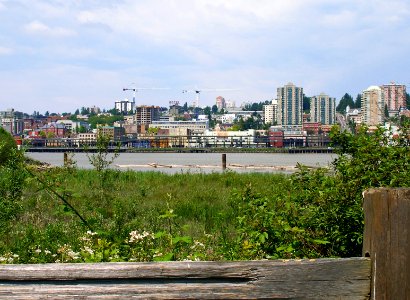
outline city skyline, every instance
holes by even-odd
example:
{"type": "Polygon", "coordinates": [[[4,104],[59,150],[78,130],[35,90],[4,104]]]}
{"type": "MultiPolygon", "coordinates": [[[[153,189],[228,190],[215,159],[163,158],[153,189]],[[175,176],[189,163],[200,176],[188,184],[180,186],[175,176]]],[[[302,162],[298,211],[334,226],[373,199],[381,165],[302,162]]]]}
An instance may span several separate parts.
{"type": "Polygon", "coordinates": [[[213,0],[133,1],[92,1],[0,0],[0,16],[2,23],[0,34],[0,101],[2,109],[13,108],[19,111],[73,112],[76,108],[97,106],[103,108],[113,108],[115,100],[132,99],[132,93],[122,88],[169,88],[165,90],[142,90],[137,93],[136,105],[151,105],[168,106],[168,101],[193,102],[196,95],[192,93],[183,94],[181,90],[204,90],[201,94],[201,106],[212,106],[217,96],[223,96],[227,101],[246,102],[257,102],[276,98],[276,89],[290,81],[302,88],[307,96],[318,95],[323,92],[339,100],[346,92],[355,97],[369,86],[387,84],[392,81],[401,84],[409,85],[408,70],[410,66],[407,50],[410,46],[410,3],[404,0],[384,1],[329,1],[319,0],[294,1],[242,0],[235,1],[213,0]],[[225,92],[205,91],[207,89],[233,89],[225,92]]]}

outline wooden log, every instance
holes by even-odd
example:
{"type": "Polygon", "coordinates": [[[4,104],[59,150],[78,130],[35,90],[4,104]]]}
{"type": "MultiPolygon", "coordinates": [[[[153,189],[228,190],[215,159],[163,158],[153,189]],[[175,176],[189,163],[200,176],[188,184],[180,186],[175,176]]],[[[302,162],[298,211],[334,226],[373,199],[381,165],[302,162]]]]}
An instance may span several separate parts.
{"type": "Polygon", "coordinates": [[[372,262],[372,268],[371,293],[372,299],[410,299],[410,258],[409,254],[410,248],[410,189],[400,188],[390,189],[382,188],[368,190],[364,194],[364,201],[363,205],[365,217],[363,255],[371,258],[372,262]]]}
{"type": "Polygon", "coordinates": [[[210,299],[368,299],[370,288],[370,260],[366,258],[349,258],[347,259],[332,259],[273,261],[213,262],[115,263],[79,264],[0,265],[0,299],[6,299],[70,299],[74,298],[91,299],[210,299]]]}

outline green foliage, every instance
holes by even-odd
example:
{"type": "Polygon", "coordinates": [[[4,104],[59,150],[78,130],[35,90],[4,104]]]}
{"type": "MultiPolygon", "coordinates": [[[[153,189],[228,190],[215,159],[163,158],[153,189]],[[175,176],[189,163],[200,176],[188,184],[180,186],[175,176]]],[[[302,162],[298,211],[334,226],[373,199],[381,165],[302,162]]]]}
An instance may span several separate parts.
{"type": "Polygon", "coordinates": [[[269,100],[268,100],[261,102],[257,103],[247,104],[244,106],[243,111],[261,111],[263,110],[263,106],[266,105],[271,104],[271,101],[269,100]]]}
{"type": "Polygon", "coordinates": [[[410,167],[409,136],[409,122],[402,126],[400,136],[395,136],[381,128],[370,134],[366,127],[361,127],[357,134],[339,131],[337,127],[333,128],[331,136],[339,157],[334,161],[332,169],[312,169],[299,165],[299,171],[292,175],[290,179],[291,184],[289,190],[280,195],[263,196],[253,192],[250,187],[234,196],[233,201],[236,211],[237,227],[240,234],[235,248],[236,258],[254,259],[267,258],[292,258],[342,256],[361,256],[363,232],[362,192],[369,187],[410,187],[409,171],[410,167]]]}
{"type": "Polygon", "coordinates": [[[16,218],[22,207],[22,196],[26,181],[26,173],[24,167],[24,158],[22,153],[13,146],[14,140],[10,141],[9,145],[3,138],[0,144],[0,153],[8,155],[2,155],[2,161],[0,165],[0,233],[6,232],[11,224],[10,222],[16,218]],[[6,148],[7,152],[3,152],[6,148]]]}
{"type": "Polygon", "coordinates": [[[233,127],[238,130],[241,131],[247,130],[250,129],[262,129],[263,127],[263,122],[261,116],[258,114],[254,115],[256,116],[249,117],[245,120],[241,117],[240,116],[239,120],[234,120],[234,122],[233,127]]]}
{"type": "Polygon", "coordinates": [[[355,103],[354,107],[357,108],[361,108],[362,95],[360,94],[357,95],[354,105],[355,103]]]}
{"type": "Polygon", "coordinates": [[[96,129],[97,127],[97,125],[106,125],[111,126],[117,121],[121,121],[124,119],[123,115],[121,115],[115,114],[117,115],[105,116],[101,115],[101,116],[94,115],[89,117],[88,121],[92,129],[96,129]]]}
{"type": "Polygon", "coordinates": [[[115,150],[115,152],[111,155],[109,149],[111,144],[111,140],[109,136],[102,134],[100,129],[97,135],[96,148],[96,153],[87,153],[87,156],[91,165],[92,165],[99,174],[102,174],[114,161],[118,157],[119,153],[119,144],[115,150]]]}
{"type": "Polygon", "coordinates": [[[336,111],[341,113],[345,113],[347,105],[348,106],[351,108],[354,108],[355,106],[354,100],[353,100],[352,96],[347,93],[345,93],[345,94],[341,99],[339,102],[339,103],[336,108],[336,111]]]}
{"type": "Polygon", "coordinates": [[[345,132],[338,133],[338,127],[334,127],[331,133],[331,137],[334,144],[337,145],[336,150],[339,157],[334,161],[334,166],[340,179],[354,190],[360,189],[360,192],[365,189],[371,187],[401,187],[410,185],[410,179],[408,175],[410,166],[409,137],[410,122],[406,122],[402,125],[400,136],[395,136],[385,128],[378,128],[374,133],[369,133],[367,127],[362,126],[356,134],[345,132]]]}
{"type": "Polygon", "coordinates": [[[11,135],[4,128],[0,127],[0,166],[6,164],[6,163],[12,156],[12,149],[16,149],[17,148],[16,143],[11,135]]]}
{"type": "Polygon", "coordinates": [[[310,111],[310,105],[311,97],[306,97],[308,96],[303,95],[303,111],[309,113],[310,111]]]}

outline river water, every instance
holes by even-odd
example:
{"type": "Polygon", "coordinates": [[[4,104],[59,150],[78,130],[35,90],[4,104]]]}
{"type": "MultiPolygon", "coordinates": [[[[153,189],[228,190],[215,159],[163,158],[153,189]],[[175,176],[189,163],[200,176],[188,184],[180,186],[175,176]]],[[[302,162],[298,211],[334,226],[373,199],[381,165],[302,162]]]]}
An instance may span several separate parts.
{"type": "MultiPolygon", "coordinates": [[[[121,153],[114,161],[111,167],[121,170],[154,171],[158,171],[168,173],[189,172],[194,173],[202,172],[206,173],[222,171],[222,153],[121,153]]],[[[294,171],[297,163],[313,167],[319,167],[328,166],[336,156],[335,154],[324,154],[308,153],[298,154],[276,153],[226,153],[227,169],[238,172],[283,172],[288,173],[294,171]]],[[[54,166],[62,166],[64,158],[62,153],[42,153],[30,152],[25,155],[37,160],[48,163],[54,166]]],[[[75,153],[71,158],[79,168],[92,168],[89,159],[85,153],[75,153]]]]}

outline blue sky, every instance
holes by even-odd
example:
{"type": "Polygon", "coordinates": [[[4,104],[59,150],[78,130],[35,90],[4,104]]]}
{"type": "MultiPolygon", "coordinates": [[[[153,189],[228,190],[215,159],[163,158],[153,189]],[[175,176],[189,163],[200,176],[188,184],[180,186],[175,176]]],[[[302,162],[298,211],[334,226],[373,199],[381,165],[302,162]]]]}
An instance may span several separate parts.
{"type": "Polygon", "coordinates": [[[170,100],[191,103],[196,96],[192,93],[182,94],[182,89],[234,89],[230,91],[205,91],[201,93],[201,105],[214,105],[216,96],[220,95],[237,103],[269,100],[276,97],[276,88],[290,82],[302,87],[307,97],[324,92],[338,99],[347,92],[355,96],[369,86],[393,82],[410,85],[410,0],[175,0],[99,0],[0,0],[0,110],[11,108],[29,113],[34,111],[71,112],[80,107],[97,106],[108,109],[113,108],[114,101],[132,97],[132,93],[122,91],[126,87],[153,88],[168,88],[164,90],[140,90],[137,94],[136,105],[147,104],[167,106],[170,100]]]}

